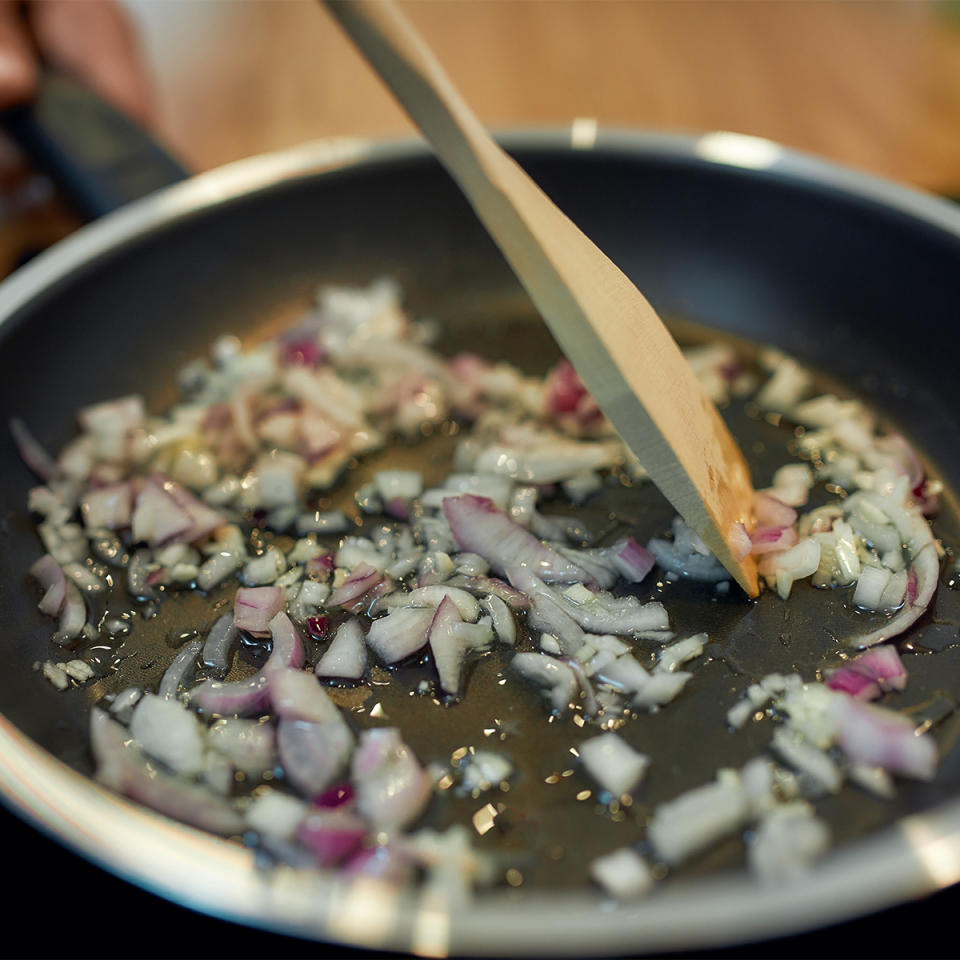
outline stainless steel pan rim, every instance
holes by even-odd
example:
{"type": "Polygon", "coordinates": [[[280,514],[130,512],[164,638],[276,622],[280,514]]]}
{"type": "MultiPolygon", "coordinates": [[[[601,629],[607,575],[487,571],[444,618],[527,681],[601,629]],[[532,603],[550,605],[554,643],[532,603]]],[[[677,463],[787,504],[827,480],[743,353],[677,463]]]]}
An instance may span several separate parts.
{"type": "MultiPolygon", "coordinates": [[[[782,887],[762,887],[740,874],[672,884],[637,904],[617,906],[594,895],[483,894],[466,910],[433,901],[397,897],[368,881],[346,884],[329,875],[259,870],[248,851],[177,824],[105,791],[40,748],[0,715],[0,792],[10,808],[79,854],[138,885],[199,911],[288,934],[430,955],[459,954],[598,955],[733,944],[816,928],[932,893],[960,880],[960,798],[912,817],[832,854],[809,876],[782,887]]],[[[426,154],[422,143],[327,140],[225,166],[141,200],[75,233],[0,285],[0,324],[5,322],[46,288],[136,236],[285,179],[312,176],[334,168],[426,154]]],[[[687,135],[612,131],[586,135],[575,126],[573,131],[522,132],[502,137],[505,146],[563,151],[593,149],[737,166],[866,199],[960,238],[960,211],[932,196],[792,152],[767,141],[726,133],[687,135]]]]}

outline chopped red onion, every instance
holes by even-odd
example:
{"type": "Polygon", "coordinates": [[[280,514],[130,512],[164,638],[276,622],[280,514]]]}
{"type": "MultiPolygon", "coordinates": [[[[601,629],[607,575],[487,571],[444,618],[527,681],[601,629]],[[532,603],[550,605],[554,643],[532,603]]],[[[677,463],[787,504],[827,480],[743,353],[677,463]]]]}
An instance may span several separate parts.
{"type": "Polygon", "coordinates": [[[38,477],[45,481],[49,481],[59,473],[56,462],[36,439],[22,419],[15,417],[9,421],[9,427],[15,443],[24,462],[38,477]]]}
{"type": "Polygon", "coordinates": [[[130,723],[130,732],[145,752],[163,763],[174,772],[189,775],[198,775],[205,769],[205,731],[195,714],[178,701],[162,696],[147,693],[141,698],[133,712],[130,723]]]}
{"type": "Polygon", "coordinates": [[[431,784],[410,748],[403,742],[400,732],[394,728],[380,728],[363,731],[353,759],[352,776],[356,792],[356,809],[379,830],[403,829],[415,820],[424,810],[432,791],[431,784]]]}
{"type": "Polygon", "coordinates": [[[529,566],[542,580],[568,582],[589,582],[593,579],[583,569],[552,550],[503,512],[489,499],[468,494],[443,499],[443,510],[455,538],[461,549],[481,555],[498,573],[504,574],[508,566],[529,566]]]}
{"type": "Polygon", "coordinates": [[[310,797],[320,794],[332,784],[340,774],[348,760],[353,749],[353,734],[339,716],[339,722],[325,723],[315,723],[297,719],[281,719],[278,725],[277,745],[286,778],[304,795],[310,797]]]}
{"type": "Polygon", "coordinates": [[[270,636],[270,621],[283,609],[284,593],[282,586],[263,586],[261,587],[238,588],[235,596],[234,609],[234,626],[255,636],[270,636]]]}
{"type": "Polygon", "coordinates": [[[269,677],[270,700],[276,714],[279,718],[292,718],[319,724],[334,724],[343,722],[338,709],[312,672],[289,668],[278,668],[271,671],[269,677]]]}
{"type": "Polygon", "coordinates": [[[768,492],[759,491],[754,494],[753,505],[754,520],[757,527],[770,527],[781,528],[793,526],[797,521],[797,511],[784,503],[768,492]]]}
{"type": "Polygon", "coordinates": [[[829,673],[826,685],[831,689],[848,694],[862,700],[870,700],[889,690],[903,690],[906,684],[907,673],[895,647],[887,644],[871,647],[842,667],[829,673]]]}
{"type": "Polygon", "coordinates": [[[625,847],[591,861],[589,869],[591,878],[597,883],[610,895],[620,900],[636,899],[649,891],[655,883],[654,874],[644,859],[633,848],[625,847]]]}
{"type": "Polygon", "coordinates": [[[615,565],[623,578],[632,583],[639,583],[643,581],[655,565],[655,556],[632,537],[624,537],[609,548],[610,555],[615,565]]]}
{"type": "Polygon", "coordinates": [[[402,595],[403,602],[407,605],[415,607],[439,607],[444,600],[450,600],[456,608],[461,619],[470,622],[475,622],[479,616],[480,608],[478,601],[472,596],[463,590],[447,585],[439,584],[419,587],[408,593],[402,595]]]}
{"type": "Polygon", "coordinates": [[[636,692],[647,686],[651,678],[649,674],[645,669],[633,656],[628,654],[617,658],[599,668],[596,675],[599,680],[622,691],[629,692],[636,692]]]}
{"type": "Polygon", "coordinates": [[[572,610],[568,610],[559,598],[537,577],[526,567],[520,566],[508,569],[508,576],[512,583],[529,597],[531,604],[527,619],[529,627],[552,634],[557,640],[563,653],[567,655],[574,655],[583,644],[585,639],[583,629],[574,619],[572,610]]]}
{"type": "Polygon", "coordinates": [[[480,596],[485,595],[496,596],[512,609],[518,611],[522,611],[528,609],[530,605],[529,597],[498,578],[492,578],[470,575],[472,576],[455,576],[446,580],[446,585],[463,589],[480,596]]]}
{"type": "Polygon", "coordinates": [[[611,731],[594,737],[581,743],[578,749],[581,761],[589,774],[596,781],[616,799],[633,791],[639,783],[650,763],[649,757],[635,750],[616,733],[611,731]]]}
{"type": "Polygon", "coordinates": [[[516,623],[506,603],[498,596],[490,594],[483,597],[480,601],[480,605],[486,612],[490,616],[495,634],[500,641],[511,646],[515,646],[517,637],[516,623]]]}
{"type": "Polygon", "coordinates": [[[870,705],[848,696],[836,695],[831,699],[828,710],[838,726],[838,742],[842,750],[853,760],[864,764],[878,766],[903,776],[930,781],[935,774],[938,760],[937,746],[933,738],[926,733],[920,734],[912,720],[902,714],[870,705]]]}
{"type": "Polygon", "coordinates": [[[66,603],[67,581],[60,565],[50,554],[45,554],[31,566],[30,572],[44,590],[44,594],[38,605],[39,610],[49,616],[58,616],[66,603]]]}
{"type": "Polygon", "coordinates": [[[95,758],[97,779],[110,788],[177,820],[218,834],[229,835],[243,832],[244,820],[228,800],[199,785],[169,775],[145,764],[141,751],[130,738],[129,731],[96,707],[91,713],[91,744],[95,758]]]}
{"type": "Polygon", "coordinates": [[[87,529],[104,529],[117,530],[129,527],[131,523],[133,506],[133,492],[131,483],[118,483],[95,489],[88,490],[81,503],[82,516],[87,529]]]}
{"type": "Polygon", "coordinates": [[[752,554],[756,556],[788,550],[800,542],[796,530],[791,527],[757,527],[750,537],[752,554]]]}
{"type": "Polygon", "coordinates": [[[207,738],[209,744],[227,758],[238,769],[251,776],[259,776],[275,767],[277,762],[276,749],[275,725],[245,718],[228,717],[216,721],[209,727],[207,738]]]}
{"type": "Polygon", "coordinates": [[[193,523],[189,512],[180,506],[161,483],[151,480],[144,484],[137,497],[131,520],[134,541],[147,543],[152,547],[177,539],[186,537],[193,528],[193,523]]]}
{"type": "Polygon", "coordinates": [[[292,622],[285,613],[281,612],[274,616],[269,625],[274,646],[262,670],[246,680],[227,682],[209,679],[204,681],[191,691],[191,700],[202,711],[213,714],[245,716],[262,712],[270,702],[269,678],[273,671],[290,667],[298,669],[305,663],[305,651],[302,640],[292,622]]]}
{"type": "Polygon", "coordinates": [[[193,543],[206,537],[224,523],[223,517],[200,500],[175,481],[158,474],[151,477],[150,482],[159,485],[189,518],[191,528],[180,537],[185,542],[193,543]]]}
{"type": "Polygon", "coordinates": [[[383,577],[379,570],[367,563],[360,563],[350,575],[333,593],[327,602],[329,607],[351,605],[364,596],[373,588],[382,581],[383,577]]]}
{"type": "Polygon", "coordinates": [[[350,619],[341,624],[327,650],[316,664],[315,673],[318,677],[340,679],[358,680],[362,677],[366,668],[366,652],[362,629],[358,620],[350,619]]]}
{"type": "Polygon", "coordinates": [[[353,803],[355,792],[349,781],[333,786],[314,798],[313,803],[316,807],[332,810],[353,803]]]}
{"type": "Polygon", "coordinates": [[[288,616],[281,611],[275,615],[269,624],[270,633],[272,638],[272,652],[264,665],[263,672],[268,673],[275,669],[291,667],[298,669],[304,666],[306,655],[304,644],[295,626],[288,616]]]}
{"type": "Polygon", "coordinates": [[[427,608],[404,608],[395,609],[388,614],[373,621],[367,635],[367,642],[381,660],[388,664],[396,663],[409,657],[421,650],[426,645],[428,632],[434,616],[434,610],[427,608]]]}
{"type": "Polygon", "coordinates": [[[339,864],[357,852],[367,835],[367,826],[361,818],[347,810],[314,809],[300,824],[296,831],[297,840],[311,851],[320,866],[329,867],[339,864]]]}
{"type": "Polygon", "coordinates": [[[218,677],[222,678],[229,670],[231,651],[238,638],[238,633],[232,614],[226,613],[218,619],[210,630],[203,646],[201,659],[205,667],[215,672],[218,677]]]}
{"type": "Polygon", "coordinates": [[[60,622],[57,630],[53,637],[54,642],[63,646],[71,646],[80,635],[86,625],[88,613],[86,603],[78,588],[71,581],[67,581],[65,587],[65,599],[60,611],[60,622]]]}
{"type": "Polygon", "coordinates": [[[925,611],[933,596],[939,575],[939,562],[933,542],[929,546],[922,549],[914,557],[912,566],[908,574],[908,583],[905,602],[898,613],[883,625],[865,635],[851,638],[856,645],[862,648],[869,647],[900,635],[914,623],[925,611]],[[911,577],[914,587],[911,591],[911,577]]]}
{"type": "Polygon", "coordinates": [[[247,679],[239,681],[226,682],[215,680],[205,680],[191,691],[191,701],[203,712],[220,716],[247,716],[261,713],[269,703],[268,676],[262,671],[247,679]]]}
{"type": "Polygon", "coordinates": [[[466,644],[456,633],[453,628],[464,621],[455,603],[449,596],[445,596],[436,611],[428,633],[428,640],[443,692],[456,696],[460,691],[461,673],[466,651],[466,644]]]}
{"type": "Polygon", "coordinates": [[[523,677],[537,684],[548,688],[553,711],[559,714],[566,712],[575,700],[579,686],[576,675],[569,665],[544,654],[527,652],[515,654],[509,666],[523,677]]]}
{"type": "Polygon", "coordinates": [[[220,583],[242,566],[244,558],[241,553],[233,549],[220,550],[213,554],[201,565],[197,580],[198,587],[203,590],[209,590],[220,583]]]}
{"type": "Polygon", "coordinates": [[[197,658],[204,644],[198,639],[185,644],[164,673],[158,688],[158,696],[162,699],[171,699],[176,697],[182,685],[188,681],[196,670],[197,658]]]}
{"type": "Polygon", "coordinates": [[[687,792],[657,808],[649,825],[647,835],[659,857],[672,866],[683,862],[721,838],[739,829],[745,822],[748,812],[746,799],[737,777],[717,781],[687,792]]]}

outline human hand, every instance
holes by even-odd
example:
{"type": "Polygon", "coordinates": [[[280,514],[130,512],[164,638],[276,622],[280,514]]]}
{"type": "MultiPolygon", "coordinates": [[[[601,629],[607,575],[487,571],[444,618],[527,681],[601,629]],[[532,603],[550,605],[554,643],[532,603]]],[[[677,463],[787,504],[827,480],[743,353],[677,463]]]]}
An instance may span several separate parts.
{"type": "MultiPolygon", "coordinates": [[[[0,110],[30,101],[34,95],[44,66],[70,75],[148,129],[154,122],[154,104],[150,85],[134,30],[122,5],[114,0],[0,0],[0,110]]],[[[0,133],[0,277],[6,274],[25,254],[48,245],[76,227],[75,219],[59,202],[47,177],[34,172],[18,148],[0,133]]]]}
{"type": "Polygon", "coordinates": [[[41,64],[63,71],[84,83],[130,117],[148,127],[155,116],[152,95],[136,36],[124,7],[114,0],[0,0],[0,110],[29,100],[35,92],[41,64]]]}

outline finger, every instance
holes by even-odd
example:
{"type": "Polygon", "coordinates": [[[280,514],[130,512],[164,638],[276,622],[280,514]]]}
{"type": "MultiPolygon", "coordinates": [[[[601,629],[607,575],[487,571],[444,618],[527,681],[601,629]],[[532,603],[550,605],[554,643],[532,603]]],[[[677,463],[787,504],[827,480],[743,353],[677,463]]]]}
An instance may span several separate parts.
{"type": "Polygon", "coordinates": [[[20,4],[12,0],[0,0],[0,110],[31,99],[36,88],[37,76],[35,58],[27,29],[20,12],[20,4]]]}
{"type": "Polygon", "coordinates": [[[123,8],[111,0],[45,0],[29,4],[28,12],[35,40],[44,59],[83,81],[107,100],[134,119],[149,126],[154,118],[154,105],[151,87],[134,29],[123,8]]]}

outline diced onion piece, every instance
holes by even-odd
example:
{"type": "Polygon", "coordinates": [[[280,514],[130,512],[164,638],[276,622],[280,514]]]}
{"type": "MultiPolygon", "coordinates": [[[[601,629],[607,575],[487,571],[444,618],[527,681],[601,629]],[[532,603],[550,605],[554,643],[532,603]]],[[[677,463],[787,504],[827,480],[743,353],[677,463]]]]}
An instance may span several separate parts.
{"type": "Polygon", "coordinates": [[[233,615],[227,612],[218,619],[208,633],[202,652],[202,661],[207,668],[214,670],[219,677],[225,676],[229,669],[229,659],[232,648],[238,637],[233,615]]]}
{"type": "Polygon", "coordinates": [[[60,565],[50,554],[45,554],[31,566],[30,573],[39,583],[45,592],[38,605],[39,610],[49,616],[58,616],[63,608],[66,600],[67,583],[63,570],[60,565]]]}
{"type": "Polygon", "coordinates": [[[645,687],[650,679],[650,675],[640,663],[631,655],[624,655],[601,667],[597,674],[597,678],[620,690],[627,692],[635,692],[645,687]]]}
{"type": "Polygon", "coordinates": [[[869,705],[848,696],[835,695],[830,702],[829,711],[838,724],[838,742],[842,750],[853,760],[864,764],[878,766],[903,776],[923,780],[931,780],[935,774],[938,761],[938,751],[934,739],[925,733],[919,734],[915,725],[908,717],[893,711],[869,705]]]}
{"type": "Polygon", "coordinates": [[[648,828],[648,837],[658,855],[670,865],[677,865],[738,829],[744,824],[748,813],[748,805],[738,778],[725,778],[682,794],[657,808],[648,828]]]}
{"type": "Polygon", "coordinates": [[[388,614],[373,621],[367,633],[367,643],[382,661],[389,664],[398,662],[418,652],[426,645],[428,632],[434,616],[434,610],[427,608],[411,608],[405,607],[393,610],[388,614]]]}
{"type": "Polygon", "coordinates": [[[343,722],[340,712],[312,672],[289,668],[278,668],[270,672],[269,679],[270,700],[276,714],[279,718],[292,718],[318,724],[334,724],[343,722]]]}
{"type": "Polygon", "coordinates": [[[72,646],[74,641],[81,635],[87,622],[87,606],[83,596],[73,582],[67,581],[65,587],[65,595],[64,602],[61,608],[58,628],[53,637],[53,641],[63,646],[72,646]]]}
{"type": "Polygon", "coordinates": [[[162,699],[171,699],[176,697],[181,686],[191,678],[196,669],[196,662],[203,646],[202,641],[194,640],[185,644],[164,673],[158,688],[158,696],[162,699]]]}
{"type": "Polygon", "coordinates": [[[463,622],[455,603],[449,596],[445,596],[436,611],[429,630],[428,640],[439,677],[441,688],[448,694],[455,695],[460,691],[461,672],[467,647],[466,643],[454,630],[455,626],[463,622]]]}
{"type": "Polygon", "coordinates": [[[221,715],[249,715],[259,713],[268,705],[270,697],[269,682],[270,674],[277,669],[302,667],[305,660],[305,651],[302,639],[286,613],[280,612],[268,623],[273,642],[273,648],[262,670],[246,680],[229,682],[207,679],[192,690],[190,696],[193,703],[204,712],[221,715]]]}
{"type": "Polygon", "coordinates": [[[408,594],[403,594],[403,600],[406,605],[414,607],[439,607],[444,599],[448,599],[453,602],[462,620],[475,622],[479,616],[480,608],[478,601],[464,590],[440,584],[416,588],[408,594]]]}
{"type": "Polygon", "coordinates": [[[881,599],[891,577],[891,572],[885,568],[874,566],[865,566],[861,571],[854,594],[853,600],[856,605],[864,609],[875,610],[880,609],[882,605],[881,599]]]}
{"type": "MultiPolygon", "coordinates": [[[[96,764],[96,777],[106,786],[177,820],[220,834],[229,835],[242,832],[244,824],[243,819],[230,802],[202,786],[167,775],[161,770],[147,767],[140,751],[131,740],[129,732],[100,709],[94,709],[91,714],[91,743],[96,764]]],[[[172,701],[161,702],[173,705],[172,701]]]]}
{"type": "MultiPolygon", "coordinates": [[[[338,714],[338,722],[316,723],[289,717],[280,720],[277,733],[277,747],[286,777],[299,790],[307,796],[312,797],[321,793],[335,781],[347,763],[353,749],[353,734],[338,714]]],[[[316,680],[309,674],[304,674],[315,684],[316,680]]]]}
{"type": "Polygon", "coordinates": [[[257,587],[239,588],[236,593],[234,604],[234,624],[237,629],[244,630],[256,636],[270,636],[270,622],[283,608],[284,596],[283,589],[278,586],[257,587]]]}
{"type": "Polygon", "coordinates": [[[633,848],[625,847],[591,861],[589,872],[592,879],[603,888],[605,892],[619,900],[629,900],[638,898],[648,892],[654,884],[654,876],[647,863],[633,848]]]}
{"type": "Polygon", "coordinates": [[[528,680],[548,688],[553,709],[558,714],[564,713],[576,697],[578,688],[577,678],[570,666],[549,656],[537,653],[517,653],[510,662],[511,668],[528,680]]]}
{"type": "Polygon", "coordinates": [[[402,740],[399,730],[392,728],[378,728],[364,731],[353,758],[351,778],[355,786],[357,810],[379,830],[403,829],[411,824],[425,808],[432,790],[431,784],[412,751],[402,740]]]}
{"type": "Polygon", "coordinates": [[[480,599],[480,605],[491,618],[494,632],[499,640],[507,645],[514,646],[517,638],[516,623],[506,603],[498,596],[490,594],[480,599]]]}
{"type": "Polygon", "coordinates": [[[870,648],[840,668],[829,673],[826,684],[830,689],[845,693],[863,700],[874,699],[883,691],[904,689],[907,678],[907,673],[895,647],[885,644],[870,648]]]}
{"type": "Polygon", "coordinates": [[[638,689],[633,698],[633,704],[638,707],[653,708],[662,706],[671,701],[679,694],[693,675],[688,672],[675,671],[671,673],[657,671],[638,689]]]}
{"type": "Polygon", "coordinates": [[[363,562],[358,565],[344,582],[334,590],[328,601],[328,606],[342,606],[346,607],[356,602],[383,580],[382,575],[379,570],[367,563],[363,562]]]}
{"type": "Polygon", "coordinates": [[[362,677],[366,668],[367,658],[362,629],[359,622],[355,618],[346,621],[338,628],[330,645],[317,663],[314,671],[317,677],[356,680],[362,677]]]}
{"type": "Polygon", "coordinates": [[[284,839],[291,839],[308,810],[307,804],[303,801],[279,790],[266,790],[255,794],[245,812],[246,823],[261,834],[274,836],[284,839]]]}
{"type": "Polygon", "coordinates": [[[843,778],[839,768],[828,755],[795,731],[785,728],[778,728],[773,735],[772,746],[782,759],[807,776],[816,788],[831,793],[837,793],[842,785],[843,778]]]}
{"type": "Polygon", "coordinates": [[[251,776],[259,776],[276,766],[276,750],[275,725],[243,718],[229,717],[214,722],[208,730],[208,744],[228,758],[237,769],[251,776]]]}
{"type": "Polygon", "coordinates": [[[174,771],[188,775],[196,775],[204,769],[205,738],[203,728],[194,713],[175,700],[149,694],[145,694],[134,709],[129,731],[147,754],[161,761],[174,771]]]}
{"type": "Polygon", "coordinates": [[[630,793],[638,785],[650,763],[649,757],[635,750],[615,732],[607,732],[583,742],[579,747],[580,758],[586,770],[603,789],[608,791],[616,798],[630,793]]]}
{"type": "Polygon", "coordinates": [[[656,561],[652,553],[631,537],[625,537],[614,544],[609,549],[611,559],[622,577],[632,583],[641,583],[652,569],[656,561]]]}
{"type": "Polygon", "coordinates": [[[793,583],[797,580],[810,576],[818,570],[820,559],[820,545],[811,538],[804,538],[795,546],[785,552],[766,555],[759,564],[760,573],[765,576],[774,580],[778,594],[785,600],[789,597],[793,583]]]}
{"type": "Polygon", "coordinates": [[[544,581],[583,582],[591,579],[583,569],[558,554],[500,510],[487,498],[465,494],[457,497],[448,497],[443,500],[443,510],[455,538],[461,549],[479,554],[499,573],[503,574],[508,566],[527,565],[544,581]]]}
{"type": "Polygon", "coordinates": [[[753,511],[755,523],[759,527],[792,527],[797,521],[797,511],[777,498],[773,493],[760,491],[754,493],[753,504],[753,511]]]}
{"type": "Polygon", "coordinates": [[[792,803],[775,807],[762,818],[748,849],[748,861],[751,871],[765,881],[780,883],[794,879],[808,870],[813,860],[822,855],[829,847],[830,833],[824,822],[815,817],[813,809],[807,803],[792,803]]]}
{"type": "Polygon", "coordinates": [[[665,647],[661,651],[657,667],[661,671],[672,672],[679,666],[701,655],[709,638],[706,633],[700,633],[665,647]]]}
{"type": "Polygon", "coordinates": [[[320,866],[329,867],[339,864],[348,858],[359,849],[367,833],[367,826],[360,817],[350,811],[313,809],[297,827],[296,834],[298,841],[310,850],[320,866]]]}
{"type": "Polygon", "coordinates": [[[130,483],[121,483],[86,491],[81,502],[81,511],[85,527],[89,530],[103,529],[118,530],[128,527],[132,518],[133,492],[130,483]]]}

